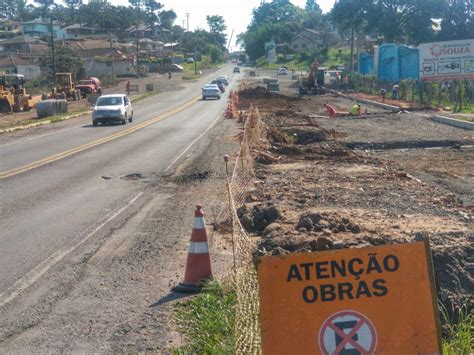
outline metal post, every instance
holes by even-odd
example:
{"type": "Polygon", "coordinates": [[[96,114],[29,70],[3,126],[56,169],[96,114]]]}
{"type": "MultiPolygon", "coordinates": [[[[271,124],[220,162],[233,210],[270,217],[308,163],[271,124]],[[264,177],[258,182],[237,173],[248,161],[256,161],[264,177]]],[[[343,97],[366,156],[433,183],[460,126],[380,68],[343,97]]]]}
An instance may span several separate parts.
{"type": "Polygon", "coordinates": [[[228,155],[224,155],[224,159],[226,170],[226,176],[227,188],[229,203],[230,213],[231,233],[232,247],[233,263],[233,267],[235,282],[237,275],[236,268],[235,247],[235,241],[234,222],[233,203],[233,199],[232,197],[230,184],[229,177],[228,165],[229,157],[228,155]]]}

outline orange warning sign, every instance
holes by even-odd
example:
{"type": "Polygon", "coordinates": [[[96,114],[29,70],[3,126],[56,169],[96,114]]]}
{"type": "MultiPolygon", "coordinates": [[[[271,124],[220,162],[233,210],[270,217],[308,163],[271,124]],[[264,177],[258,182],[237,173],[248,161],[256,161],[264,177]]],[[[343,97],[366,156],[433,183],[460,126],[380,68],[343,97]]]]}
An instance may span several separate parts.
{"type": "Polygon", "coordinates": [[[260,311],[263,354],[332,354],[415,353],[440,353],[440,332],[431,259],[427,242],[418,243],[390,245],[356,249],[345,249],[322,252],[261,258],[258,269],[260,289],[260,311]]]}

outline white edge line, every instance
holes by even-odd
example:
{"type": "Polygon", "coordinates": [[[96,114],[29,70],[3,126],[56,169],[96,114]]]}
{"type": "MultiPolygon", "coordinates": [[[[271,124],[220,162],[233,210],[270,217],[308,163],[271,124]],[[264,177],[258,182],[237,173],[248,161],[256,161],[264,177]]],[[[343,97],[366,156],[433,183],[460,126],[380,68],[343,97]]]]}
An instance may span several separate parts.
{"type": "Polygon", "coordinates": [[[210,129],[214,127],[214,126],[221,117],[220,113],[216,118],[206,130],[185,148],[185,150],[176,157],[168,166],[164,171],[166,173],[182,156],[188,152],[190,148],[202,138],[210,129]]]}
{"type": "Polygon", "coordinates": [[[84,125],[76,126],[57,131],[48,133],[46,134],[36,136],[20,140],[15,141],[10,143],[7,143],[0,145],[0,147],[11,146],[11,145],[20,144],[26,142],[31,141],[49,136],[65,132],[71,130],[84,127],[90,124],[86,124],[84,125]]]}
{"type": "Polygon", "coordinates": [[[144,192],[142,191],[133,198],[123,207],[116,212],[104,222],[103,222],[85,237],[74,245],[66,249],[63,248],[54,253],[34,268],[23,277],[1,294],[0,295],[0,307],[2,307],[14,300],[18,295],[34,283],[52,267],[66,256],[88,240],[98,231],[132,205],[144,192]]]}

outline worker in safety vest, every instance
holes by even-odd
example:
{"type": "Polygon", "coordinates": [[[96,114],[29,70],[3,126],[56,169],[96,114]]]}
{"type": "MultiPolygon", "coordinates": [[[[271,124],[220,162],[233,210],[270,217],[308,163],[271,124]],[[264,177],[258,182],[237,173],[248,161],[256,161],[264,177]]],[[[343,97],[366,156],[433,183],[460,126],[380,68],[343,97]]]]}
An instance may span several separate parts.
{"type": "Polygon", "coordinates": [[[349,113],[351,116],[360,116],[361,114],[361,105],[359,104],[354,105],[350,110],[349,113]]]}

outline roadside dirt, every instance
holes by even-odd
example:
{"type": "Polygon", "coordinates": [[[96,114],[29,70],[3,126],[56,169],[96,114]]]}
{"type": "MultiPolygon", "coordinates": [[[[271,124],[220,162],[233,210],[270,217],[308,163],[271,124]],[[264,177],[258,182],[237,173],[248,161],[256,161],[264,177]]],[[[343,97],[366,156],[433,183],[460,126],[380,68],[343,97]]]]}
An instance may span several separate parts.
{"type": "MultiPolygon", "coordinates": [[[[139,85],[139,93],[131,92],[130,96],[140,95],[146,93],[146,84],[154,84],[154,93],[179,90],[183,88],[182,83],[183,85],[182,73],[173,73],[172,79],[168,79],[168,75],[151,74],[147,77],[139,78],[140,79],[132,78],[129,79],[131,85],[139,85]]],[[[28,112],[23,112],[5,115],[0,115],[0,130],[18,125],[25,121],[37,119],[36,110],[34,109],[28,112]]],[[[78,101],[68,101],[68,110],[70,114],[74,114],[90,107],[87,103],[86,99],[82,99],[78,101]]],[[[126,93],[126,84],[128,79],[119,78],[117,85],[104,88],[104,94],[121,93],[126,93]]]]}
{"type": "Polygon", "coordinates": [[[474,207],[474,136],[472,132],[434,123],[422,117],[410,114],[392,114],[362,104],[362,111],[369,110],[365,118],[326,118],[323,102],[329,102],[344,112],[353,105],[352,101],[329,95],[297,98],[296,94],[289,96],[268,94],[263,88],[250,87],[240,93],[241,102],[239,109],[247,110],[252,104],[258,108],[267,127],[268,144],[255,149],[256,165],[256,188],[251,191],[246,205],[238,212],[242,223],[259,241],[260,248],[273,255],[338,248],[357,247],[390,243],[404,243],[429,237],[432,249],[439,297],[449,310],[465,304],[472,312],[474,287],[473,269],[474,235],[473,221],[474,207]],[[276,208],[280,217],[271,224],[262,218],[269,208],[276,208]]]}

